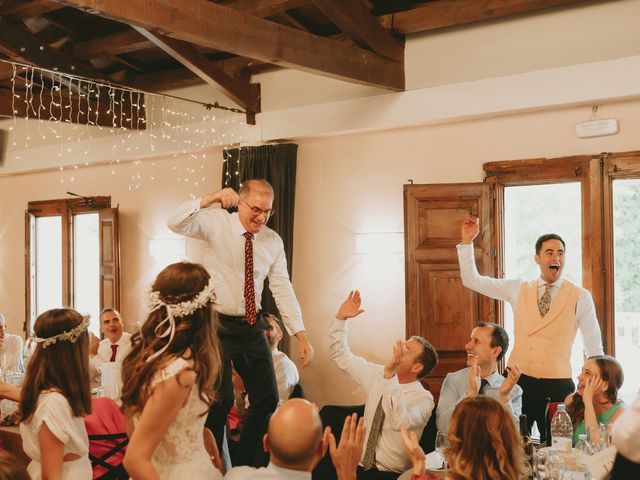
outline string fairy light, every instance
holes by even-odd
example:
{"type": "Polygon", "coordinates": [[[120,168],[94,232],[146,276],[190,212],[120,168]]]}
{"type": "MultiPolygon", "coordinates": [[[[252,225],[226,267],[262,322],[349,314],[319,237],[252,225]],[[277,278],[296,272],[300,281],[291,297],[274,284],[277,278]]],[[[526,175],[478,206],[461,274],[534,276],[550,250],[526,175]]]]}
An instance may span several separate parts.
{"type": "Polygon", "coordinates": [[[134,157],[133,166],[134,172],[127,178],[129,189],[139,189],[146,180],[155,181],[157,162],[142,162],[138,157],[170,149],[176,161],[172,168],[175,172],[176,181],[187,184],[193,188],[200,187],[207,179],[205,162],[208,149],[215,146],[225,146],[223,157],[227,156],[226,147],[244,139],[244,129],[249,127],[237,114],[246,114],[242,110],[221,105],[217,102],[210,104],[164,94],[158,94],[109,83],[103,83],[73,75],[0,59],[12,65],[11,92],[11,105],[13,117],[12,138],[10,152],[18,160],[21,146],[27,152],[32,145],[32,122],[37,120],[37,138],[41,144],[53,138],[53,144],[58,143],[58,167],[61,182],[75,182],[79,177],[80,167],[91,165],[90,151],[96,140],[106,140],[110,145],[110,159],[103,159],[109,164],[112,176],[116,174],[122,159],[134,157]],[[186,155],[201,165],[195,168],[185,164],[178,155],[186,155]],[[17,130],[18,117],[24,118],[24,128],[17,130]],[[213,109],[220,111],[219,115],[210,114],[213,109]],[[17,144],[18,134],[23,135],[17,144]]]}

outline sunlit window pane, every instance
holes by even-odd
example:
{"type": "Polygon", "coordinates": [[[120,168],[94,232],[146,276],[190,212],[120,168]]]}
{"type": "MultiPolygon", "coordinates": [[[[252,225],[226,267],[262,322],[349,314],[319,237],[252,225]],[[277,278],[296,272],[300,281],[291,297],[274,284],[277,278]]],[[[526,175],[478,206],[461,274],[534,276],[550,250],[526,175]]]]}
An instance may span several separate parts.
{"type": "MultiPolygon", "coordinates": [[[[563,277],[580,286],[582,285],[581,199],[580,182],[558,184],[505,187],[504,210],[504,234],[505,238],[504,259],[505,278],[519,278],[529,280],[539,278],[540,272],[534,260],[536,239],[547,233],[555,233],[561,236],[566,244],[565,267],[563,277]]],[[[583,364],[582,337],[579,333],[573,346],[571,362],[575,380],[583,364]]],[[[509,353],[513,345],[513,313],[510,307],[505,307],[505,327],[511,339],[509,353]]]]}
{"type": "Polygon", "coordinates": [[[75,309],[81,313],[91,315],[90,329],[99,337],[100,284],[99,271],[99,215],[94,213],[76,215],[74,222],[74,291],[75,309]]]}
{"type": "Polygon", "coordinates": [[[36,237],[35,244],[36,248],[35,257],[36,281],[36,316],[52,308],[59,308],[63,306],[62,293],[62,223],[60,215],[49,217],[37,217],[35,227],[36,237]]]}
{"type": "Polygon", "coordinates": [[[635,367],[640,356],[640,343],[639,339],[640,319],[640,258],[638,254],[640,250],[640,179],[616,180],[613,183],[614,262],[615,260],[614,275],[615,307],[614,321],[615,325],[615,357],[622,363],[625,379],[620,395],[627,401],[632,401],[640,387],[640,370],[635,367]]]}

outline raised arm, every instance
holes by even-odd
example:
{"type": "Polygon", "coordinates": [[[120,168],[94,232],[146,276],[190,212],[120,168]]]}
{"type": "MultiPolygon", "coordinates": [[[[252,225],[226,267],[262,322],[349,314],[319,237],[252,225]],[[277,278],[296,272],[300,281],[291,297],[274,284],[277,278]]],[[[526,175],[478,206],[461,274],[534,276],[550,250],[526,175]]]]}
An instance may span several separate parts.
{"type": "Polygon", "coordinates": [[[347,320],[359,315],[365,311],[361,307],[361,299],[360,294],[357,290],[351,292],[347,298],[340,307],[336,315],[336,319],[332,323],[330,329],[330,356],[337,366],[341,370],[350,376],[367,391],[377,375],[383,376],[383,370],[381,366],[368,362],[362,358],[351,353],[348,346],[347,335],[348,329],[347,324],[347,320]]]}
{"type": "Polygon", "coordinates": [[[516,304],[521,282],[520,280],[499,279],[480,275],[477,270],[474,255],[473,239],[476,237],[479,231],[479,220],[475,217],[468,217],[463,223],[461,227],[461,242],[457,248],[461,279],[465,287],[484,295],[498,300],[507,301],[514,305],[516,304]]]}
{"type": "Polygon", "coordinates": [[[219,204],[224,208],[234,207],[238,204],[239,198],[238,194],[231,188],[226,188],[208,195],[199,199],[188,201],[179,206],[172,214],[167,221],[167,226],[174,232],[185,236],[202,240],[210,239],[215,230],[211,224],[211,218],[202,214],[211,206],[215,204],[219,204]]]}

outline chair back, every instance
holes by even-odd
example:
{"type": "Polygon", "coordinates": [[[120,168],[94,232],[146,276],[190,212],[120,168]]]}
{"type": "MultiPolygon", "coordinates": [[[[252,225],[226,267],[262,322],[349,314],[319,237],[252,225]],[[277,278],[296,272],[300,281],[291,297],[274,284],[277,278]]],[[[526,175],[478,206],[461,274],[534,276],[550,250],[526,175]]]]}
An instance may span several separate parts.
{"type": "Polygon", "coordinates": [[[85,425],[89,439],[89,457],[92,464],[94,479],[115,480],[128,479],[129,477],[122,464],[128,440],[128,436],[126,432],[126,421],[115,401],[108,398],[97,398],[92,400],[92,414],[84,418],[85,425]]]}

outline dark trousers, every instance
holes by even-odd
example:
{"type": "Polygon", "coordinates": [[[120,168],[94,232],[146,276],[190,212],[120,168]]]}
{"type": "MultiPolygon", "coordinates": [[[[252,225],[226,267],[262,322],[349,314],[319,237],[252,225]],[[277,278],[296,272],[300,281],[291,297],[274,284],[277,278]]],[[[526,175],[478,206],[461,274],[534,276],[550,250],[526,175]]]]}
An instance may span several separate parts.
{"type": "Polygon", "coordinates": [[[248,396],[250,405],[244,421],[244,427],[239,441],[235,465],[255,465],[262,449],[262,438],[267,428],[267,423],[271,413],[275,410],[278,402],[278,394],[271,352],[263,331],[268,324],[259,314],[255,325],[249,326],[243,317],[235,317],[219,314],[220,322],[218,333],[222,345],[223,367],[218,402],[212,406],[205,425],[212,430],[221,451],[227,415],[233,404],[232,365],[243,380],[248,396]]]}
{"type": "Polygon", "coordinates": [[[527,415],[528,429],[530,434],[533,423],[536,422],[540,433],[540,444],[545,443],[547,434],[546,430],[547,420],[546,415],[547,401],[554,402],[564,402],[566,396],[575,391],[575,384],[571,378],[563,379],[545,379],[532,377],[522,374],[517,384],[523,389],[522,404],[522,413],[527,415]]]}
{"type": "Polygon", "coordinates": [[[397,480],[401,473],[385,471],[378,471],[375,467],[369,470],[365,470],[360,466],[358,466],[356,476],[357,480],[397,480]]]}

